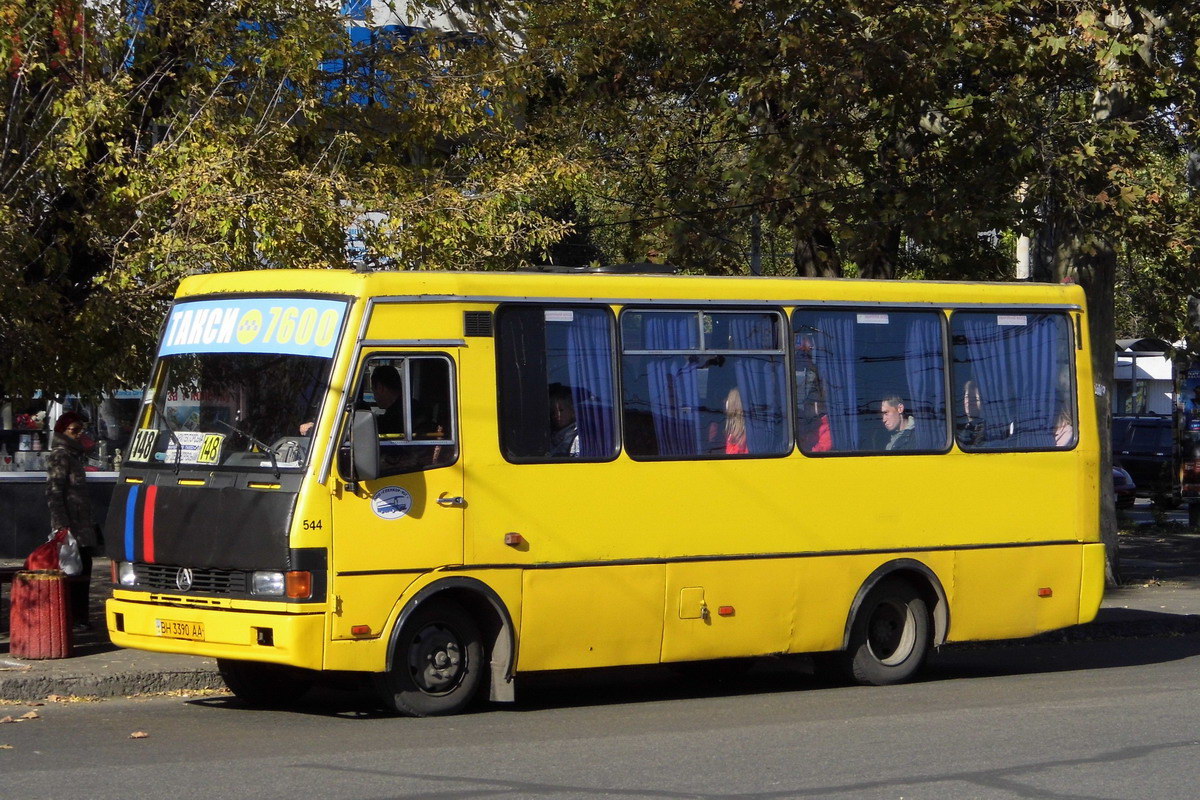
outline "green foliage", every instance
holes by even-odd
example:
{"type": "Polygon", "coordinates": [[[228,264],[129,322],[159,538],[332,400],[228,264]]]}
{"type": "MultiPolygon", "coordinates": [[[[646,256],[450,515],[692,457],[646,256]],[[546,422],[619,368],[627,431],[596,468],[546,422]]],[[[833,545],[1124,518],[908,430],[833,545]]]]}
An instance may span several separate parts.
{"type": "Polygon", "coordinates": [[[706,271],[744,271],[752,226],[759,221],[766,264],[799,273],[997,279],[1012,275],[1013,236],[1037,232],[1048,223],[1142,254],[1154,273],[1183,268],[1174,285],[1194,279],[1189,252],[1196,216],[1178,156],[1194,135],[1196,13],[1179,3],[1117,11],[1097,3],[953,2],[932,4],[881,2],[665,0],[652,4],[613,0],[561,4],[516,2],[529,30],[521,68],[532,99],[529,129],[568,139],[586,168],[570,205],[588,210],[594,244],[614,258],[661,258],[706,271]]]}
{"type": "MultiPolygon", "coordinates": [[[[98,390],[141,382],[164,305],[181,276],[192,272],[269,267],[346,267],[346,229],[360,227],[370,261],[399,268],[502,269],[540,261],[671,261],[692,272],[745,273],[754,239],[764,274],[991,279],[1011,277],[1016,236],[1053,228],[1061,245],[1051,278],[1076,273],[1101,250],[1119,255],[1117,307],[1122,332],[1178,336],[1184,291],[1196,285],[1197,208],[1186,156],[1197,149],[1200,13],[1181,3],[1120,8],[1089,2],[896,3],[873,0],[580,0],[570,3],[491,0],[455,10],[462,35],[432,29],[406,42],[353,43],[335,5],[316,0],[159,0],[153,16],[132,25],[116,3],[72,7],[70,0],[0,0],[0,66],[0,281],[0,389],[98,390]]],[[[1092,304],[1112,303],[1105,289],[1092,304]]]]}
{"type": "Polygon", "coordinates": [[[542,211],[573,177],[576,166],[553,150],[520,140],[501,49],[439,32],[363,45],[353,41],[336,5],[319,0],[274,0],[268,3],[157,0],[152,15],[137,21],[122,17],[123,3],[72,6],[71,0],[0,0],[0,22],[15,35],[0,38],[0,137],[0,284],[0,391],[98,391],[142,382],[165,304],[182,276],[197,272],[277,267],[332,268],[347,267],[346,229],[361,227],[372,260],[409,268],[492,268],[518,265],[564,235],[567,226],[542,211]],[[360,77],[369,61],[372,79],[360,77]]]}

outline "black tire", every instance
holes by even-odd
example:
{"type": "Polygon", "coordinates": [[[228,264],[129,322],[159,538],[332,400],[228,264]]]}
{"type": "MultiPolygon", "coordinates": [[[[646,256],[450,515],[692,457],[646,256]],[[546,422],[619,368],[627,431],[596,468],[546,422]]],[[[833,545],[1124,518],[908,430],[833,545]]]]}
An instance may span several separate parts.
{"type": "Polygon", "coordinates": [[[227,687],[243,702],[254,707],[286,707],[299,701],[313,685],[315,679],[307,671],[283,665],[227,659],[217,659],[218,669],[227,687]]]}
{"type": "Polygon", "coordinates": [[[395,639],[391,670],[376,677],[376,687],[385,708],[407,716],[423,717],[455,714],[466,708],[480,691],[486,666],[480,630],[471,616],[456,602],[434,599],[419,607],[405,622],[395,639]]]}
{"type": "Polygon", "coordinates": [[[921,667],[930,649],[931,637],[930,615],[925,601],[911,583],[903,579],[889,578],[881,581],[868,592],[857,612],[852,624],[848,648],[842,655],[845,673],[857,683],[870,685],[887,685],[908,681],[921,667]]]}

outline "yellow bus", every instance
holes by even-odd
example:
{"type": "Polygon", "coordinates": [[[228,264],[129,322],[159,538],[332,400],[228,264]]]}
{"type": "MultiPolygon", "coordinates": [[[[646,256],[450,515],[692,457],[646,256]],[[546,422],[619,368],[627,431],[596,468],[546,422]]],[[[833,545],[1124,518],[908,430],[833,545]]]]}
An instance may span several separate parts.
{"type": "Polygon", "coordinates": [[[1103,590],[1103,549],[1098,540],[1099,456],[1083,292],[1077,286],[609,274],[269,271],[191,276],[183,281],[163,327],[158,355],[111,506],[107,534],[115,587],[106,609],[111,639],[120,646],[215,657],[230,688],[249,703],[272,704],[296,697],[323,672],[354,672],[371,679],[388,709],[413,716],[454,713],[477,697],[512,701],[516,673],[811,652],[859,682],[885,685],[910,678],[932,647],[951,642],[1021,637],[1092,620],[1103,590]]]}

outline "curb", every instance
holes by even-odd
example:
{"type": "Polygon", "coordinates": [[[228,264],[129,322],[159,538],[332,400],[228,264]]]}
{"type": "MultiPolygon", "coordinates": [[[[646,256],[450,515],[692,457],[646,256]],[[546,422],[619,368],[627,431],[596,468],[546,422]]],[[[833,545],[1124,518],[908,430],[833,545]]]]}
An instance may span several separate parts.
{"type": "Polygon", "coordinates": [[[58,671],[34,673],[30,667],[10,667],[10,671],[0,672],[0,699],[19,702],[40,701],[52,694],[104,698],[112,698],[173,691],[224,689],[225,685],[217,669],[173,670],[140,670],[114,674],[66,674],[58,671]]]}

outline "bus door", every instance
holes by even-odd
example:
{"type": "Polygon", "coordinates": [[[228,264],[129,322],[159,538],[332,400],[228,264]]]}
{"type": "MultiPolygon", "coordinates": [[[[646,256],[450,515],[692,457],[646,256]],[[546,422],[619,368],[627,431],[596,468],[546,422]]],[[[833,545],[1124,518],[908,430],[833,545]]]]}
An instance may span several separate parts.
{"type": "Polygon", "coordinates": [[[352,480],[349,424],[344,424],[338,459],[339,490],[335,492],[332,569],[335,610],[332,631],[333,639],[379,637],[399,595],[421,574],[444,566],[462,564],[464,523],[463,474],[460,452],[456,383],[458,351],[406,351],[397,349],[376,351],[364,355],[356,373],[350,411],[369,410],[375,417],[379,451],[380,477],[356,482],[352,480]]]}

